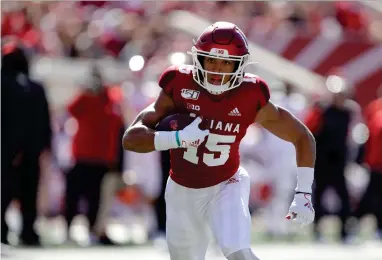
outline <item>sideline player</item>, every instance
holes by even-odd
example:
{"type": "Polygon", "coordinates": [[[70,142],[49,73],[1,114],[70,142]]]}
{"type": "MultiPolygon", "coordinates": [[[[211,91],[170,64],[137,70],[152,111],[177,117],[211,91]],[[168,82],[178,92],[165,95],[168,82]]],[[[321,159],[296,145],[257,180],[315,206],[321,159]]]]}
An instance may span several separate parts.
{"type": "Polygon", "coordinates": [[[167,239],[171,260],[204,260],[208,245],[208,233],[210,229],[227,260],[258,260],[250,248],[251,219],[248,208],[249,190],[250,182],[247,172],[240,165],[239,146],[248,126],[255,122],[279,137],[295,145],[298,169],[296,193],[287,218],[303,225],[311,223],[314,218],[314,210],[311,203],[311,186],[314,178],[315,146],[314,138],[306,127],[286,110],[273,104],[269,99],[270,94],[267,84],[257,76],[244,72],[244,67],[249,64],[250,56],[246,37],[236,25],[225,22],[216,22],[207,28],[199,37],[192,48],[193,65],[173,66],[164,71],[159,80],[159,85],[162,89],[156,101],[141,112],[126,131],[122,142],[125,149],[140,153],[171,149],[171,170],[166,189],[167,239]],[[154,131],[155,125],[169,114],[191,112],[199,116],[189,125],[180,131],[154,131]],[[198,126],[202,121],[201,117],[208,122],[208,129],[202,131],[198,126]]]}

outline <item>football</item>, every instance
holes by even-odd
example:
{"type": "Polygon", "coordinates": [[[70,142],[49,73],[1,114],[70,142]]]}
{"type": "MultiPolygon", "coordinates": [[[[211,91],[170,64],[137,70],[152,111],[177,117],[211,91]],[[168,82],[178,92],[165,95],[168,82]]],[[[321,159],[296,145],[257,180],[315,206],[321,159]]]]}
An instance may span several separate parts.
{"type": "MultiPolygon", "coordinates": [[[[163,119],[156,125],[155,129],[159,131],[169,131],[182,130],[196,119],[196,116],[192,114],[175,114],[167,116],[163,119]]],[[[201,124],[199,126],[202,130],[206,128],[206,124],[204,119],[201,124]]]]}

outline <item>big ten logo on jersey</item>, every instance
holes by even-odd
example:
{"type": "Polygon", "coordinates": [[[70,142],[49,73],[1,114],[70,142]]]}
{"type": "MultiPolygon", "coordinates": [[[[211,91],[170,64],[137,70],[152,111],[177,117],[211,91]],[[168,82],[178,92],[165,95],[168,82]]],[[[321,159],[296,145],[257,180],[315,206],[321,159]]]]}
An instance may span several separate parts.
{"type": "Polygon", "coordinates": [[[193,104],[189,103],[186,104],[187,109],[191,110],[200,111],[200,106],[198,105],[193,104]]]}
{"type": "Polygon", "coordinates": [[[181,92],[181,96],[185,99],[197,100],[199,97],[200,92],[195,90],[186,89],[182,89],[181,92]]]}

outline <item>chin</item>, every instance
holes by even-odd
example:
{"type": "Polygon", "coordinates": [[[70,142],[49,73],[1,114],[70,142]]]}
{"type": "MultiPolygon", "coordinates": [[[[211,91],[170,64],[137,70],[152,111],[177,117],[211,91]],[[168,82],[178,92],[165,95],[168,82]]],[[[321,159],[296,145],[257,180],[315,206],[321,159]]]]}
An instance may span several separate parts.
{"type": "Polygon", "coordinates": [[[221,82],[217,83],[216,83],[209,81],[208,82],[208,83],[216,86],[220,86],[221,84],[221,82]]]}

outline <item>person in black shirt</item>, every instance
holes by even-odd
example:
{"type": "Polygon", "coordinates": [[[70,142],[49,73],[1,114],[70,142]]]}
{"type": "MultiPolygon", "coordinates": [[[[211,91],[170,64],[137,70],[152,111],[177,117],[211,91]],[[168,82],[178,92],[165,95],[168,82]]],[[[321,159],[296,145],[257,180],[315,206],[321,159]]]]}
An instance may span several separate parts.
{"type": "Polygon", "coordinates": [[[1,194],[2,195],[1,216],[2,220],[1,239],[2,243],[8,243],[7,237],[8,231],[8,227],[5,221],[5,214],[8,207],[14,197],[18,198],[21,206],[22,222],[21,240],[24,245],[39,245],[39,239],[34,229],[34,225],[37,215],[37,195],[40,171],[39,159],[42,153],[50,151],[52,134],[50,122],[50,117],[48,103],[43,86],[29,78],[29,62],[25,51],[20,43],[14,37],[10,38],[5,38],[2,43],[2,61],[1,76],[2,80],[1,111],[1,122],[2,126],[1,137],[2,159],[1,185],[2,189],[1,194]]]}
{"type": "Polygon", "coordinates": [[[347,93],[343,91],[332,95],[332,99],[328,102],[317,102],[307,114],[305,122],[313,134],[316,140],[316,152],[315,179],[313,194],[313,201],[316,213],[314,227],[315,238],[318,240],[322,239],[321,233],[319,229],[319,223],[322,217],[328,212],[324,209],[323,202],[323,195],[328,187],[332,187],[336,192],[341,202],[341,206],[338,215],[342,223],[341,234],[341,239],[344,243],[348,243],[348,232],[346,228],[346,223],[351,214],[350,200],[345,177],[345,167],[347,163],[351,158],[352,151],[350,131],[358,115],[357,109],[359,105],[347,98],[347,93]]]}

